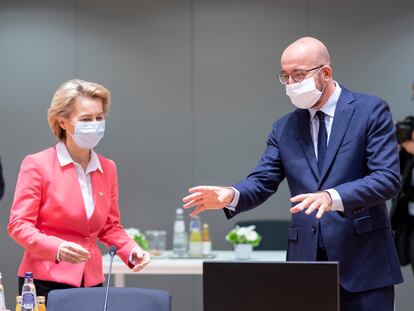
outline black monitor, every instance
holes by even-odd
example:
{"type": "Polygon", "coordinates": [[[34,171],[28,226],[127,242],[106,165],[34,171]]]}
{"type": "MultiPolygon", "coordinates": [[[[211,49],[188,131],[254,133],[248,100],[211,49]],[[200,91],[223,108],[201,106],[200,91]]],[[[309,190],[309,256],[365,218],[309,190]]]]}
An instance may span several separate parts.
{"type": "Polygon", "coordinates": [[[204,261],[203,266],[203,297],[204,311],[254,311],[258,310],[297,311],[339,311],[339,268],[337,262],[276,262],[204,261]]]}

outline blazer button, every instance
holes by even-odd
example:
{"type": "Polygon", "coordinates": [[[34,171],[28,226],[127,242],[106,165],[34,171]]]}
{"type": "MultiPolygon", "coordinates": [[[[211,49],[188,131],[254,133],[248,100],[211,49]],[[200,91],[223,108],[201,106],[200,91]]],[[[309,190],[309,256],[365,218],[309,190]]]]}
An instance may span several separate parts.
{"type": "Polygon", "coordinates": [[[317,232],[317,229],[315,225],[313,225],[312,228],[312,232],[315,233],[317,232]]]}

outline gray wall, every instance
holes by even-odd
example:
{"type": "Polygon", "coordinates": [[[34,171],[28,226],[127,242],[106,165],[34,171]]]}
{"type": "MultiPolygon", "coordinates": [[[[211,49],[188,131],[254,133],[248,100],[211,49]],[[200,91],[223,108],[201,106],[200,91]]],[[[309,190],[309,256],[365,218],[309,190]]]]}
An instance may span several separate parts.
{"type": "MultiPolygon", "coordinates": [[[[120,204],[124,225],[148,229],[168,229],[170,246],[174,209],[179,207],[188,187],[198,184],[230,184],[244,177],[254,166],[264,148],[265,140],[274,120],[293,109],[281,86],[274,78],[279,69],[279,57],[285,46],[300,36],[313,35],[323,40],[330,48],[335,79],[354,90],[379,95],[389,102],[396,121],[413,112],[410,89],[414,79],[414,34],[412,28],[414,17],[414,3],[410,1],[381,2],[372,0],[362,1],[295,0],[289,1],[251,0],[183,0],[155,1],[147,0],[25,1],[1,0],[0,5],[0,153],[3,161],[7,190],[0,209],[0,271],[4,274],[7,299],[10,306],[16,293],[16,273],[22,252],[21,248],[8,238],[6,228],[16,179],[22,157],[56,143],[46,122],[46,112],[55,89],[65,80],[76,77],[100,82],[112,90],[113,102],[107,125],[107,134],[97,150],[118,162],[120,189],[120,204]]],[[[261,207],[230,221],[226,220],[221,212],[203,214],[202,220],[211,224],[214,249],[230,249],[223,238],[237,220],[251,218],[289,218],[288,188],[283,183],[278,193],[261,207]]],[[[175,311],[201,310],[201,277],[178,277],[141,276],[128,278],[128,286],[165,288],[172,291],[175,311]]],[[[405,268],[406,283],[397,287],[397,310],[410,310],[410,295],[414,289],[411,271],[405,268]]]]}

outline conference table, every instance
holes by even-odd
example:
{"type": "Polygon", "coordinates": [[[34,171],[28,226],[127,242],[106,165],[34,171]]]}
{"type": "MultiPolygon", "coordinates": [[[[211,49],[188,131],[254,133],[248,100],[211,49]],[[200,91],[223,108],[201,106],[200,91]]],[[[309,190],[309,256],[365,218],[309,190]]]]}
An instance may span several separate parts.
{"type": "MultiPolygon", "coordinates": [[[[207,260],[210,261],[236,261],[236,259],[233,251],[213,251],[211,258],[172,258],[172,251],[165,251],[159,256],[152,256],[152,259],[150,263],[146,268],[136,274],[129,268],[116,256],[115,256],[112,267],[112,273],[114,277],[114,287],[125,287],[125,276],[131,274],[162,275],[203,275],[203,262],[207,260]]],[[[247,260],[243,260],[244,262],[253,261],[286,261],[286,251],[253,251],[251,259],[247,260]]],[[[103,272],[107,275],[109,272],[109,267],[110,259],[109,254],[103,255],[103,272]]]]}

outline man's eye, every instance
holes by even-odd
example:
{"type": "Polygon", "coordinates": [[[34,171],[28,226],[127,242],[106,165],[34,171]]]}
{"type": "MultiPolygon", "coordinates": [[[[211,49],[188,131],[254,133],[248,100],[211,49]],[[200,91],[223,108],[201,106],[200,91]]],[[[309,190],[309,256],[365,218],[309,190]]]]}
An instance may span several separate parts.
{"type": "Polygon", "coordinates": [[[295,72],[291,75],[296,78],[300,78],[304,77],[306,73],[302,71],[299,71],[295,72]]]}

